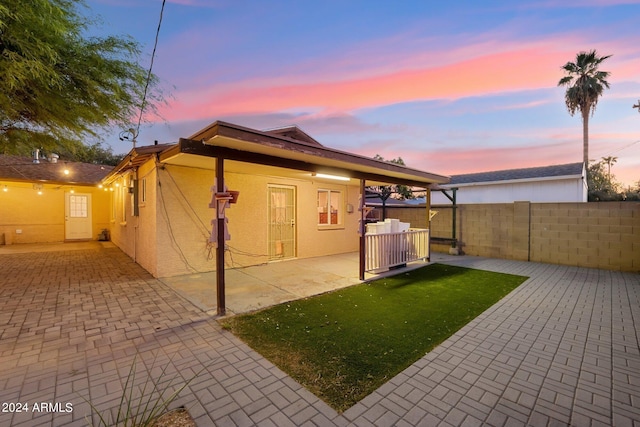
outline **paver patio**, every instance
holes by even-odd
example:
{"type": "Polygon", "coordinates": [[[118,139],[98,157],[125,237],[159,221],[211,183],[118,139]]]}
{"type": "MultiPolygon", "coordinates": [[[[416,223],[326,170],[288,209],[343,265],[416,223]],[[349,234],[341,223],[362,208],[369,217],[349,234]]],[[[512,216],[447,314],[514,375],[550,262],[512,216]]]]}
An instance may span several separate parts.
{"type": "Polygon", "coordinates": [[[319,426],[510,425],[640,426],[640,274],[468,257],[440,257],[440,262],[529,276],[529,280],[427,355],[343,414],[338,414],[224,329],[215,320],[142,269],[113,245],[94,243],[79,250],[8,253],[0,250],[0,402],[30,404],[28,412],[0,412],[0,425],[25,426],[52,425],[84,425],[98,423],[85,398],[104,411],[116,411],[134,356],[139,379],[144,379],[143,367],[151,369],[153,378],[159,378],[159,366],[166,366],[169,379],[175,374],[186,380],[205,367],[181,394],[174,406],[185,405],[199,426],[319,426]],[[43,402],[59,404],[55,411],[33,412],[33,404],[43,402]],[[65,412],[67,403],[72,404],[72,411],[65,412]]]}

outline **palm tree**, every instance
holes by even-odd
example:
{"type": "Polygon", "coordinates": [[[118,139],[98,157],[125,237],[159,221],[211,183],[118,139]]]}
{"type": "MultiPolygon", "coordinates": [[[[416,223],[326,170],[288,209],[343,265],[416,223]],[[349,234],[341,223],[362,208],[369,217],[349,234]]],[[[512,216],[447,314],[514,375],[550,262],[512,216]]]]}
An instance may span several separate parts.
{"type": "Polygon", "coordinates": [[[596,105],[605,88],[609,89],[609,84],[606,79],[611,73],[598,70],[599,65],[612,55],[599,57],[595,50],[588,52],[581,52],[577,54],[575,62],[568,62],[562,67],[566,75],[558,82],[558,86],[568,86],[565,95],[565,100],[568,111],[573,116],[577,110],[582,114],[583,130],[583,160],[586,167],[588,164],[588,123],[590,114],[592,115],[595,110],[596,105]]]}
{"type": "Polygon", "coordinates": [[[608,166],[608,177],[609,183],[611,186],[611,168],[612,164],[616,163],[618,158],[614,156],[609,156],[607,157],[603,157],[602,159],[608,166]]]}

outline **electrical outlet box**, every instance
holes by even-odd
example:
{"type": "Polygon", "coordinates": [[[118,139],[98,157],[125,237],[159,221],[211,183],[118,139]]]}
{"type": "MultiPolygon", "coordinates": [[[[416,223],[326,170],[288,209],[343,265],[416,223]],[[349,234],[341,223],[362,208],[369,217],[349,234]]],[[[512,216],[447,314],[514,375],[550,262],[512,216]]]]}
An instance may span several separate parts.
{"type": "Polygon", "coordinates": [[[22,229],[16,229],[16,234],[22,234],[22,229]]]}

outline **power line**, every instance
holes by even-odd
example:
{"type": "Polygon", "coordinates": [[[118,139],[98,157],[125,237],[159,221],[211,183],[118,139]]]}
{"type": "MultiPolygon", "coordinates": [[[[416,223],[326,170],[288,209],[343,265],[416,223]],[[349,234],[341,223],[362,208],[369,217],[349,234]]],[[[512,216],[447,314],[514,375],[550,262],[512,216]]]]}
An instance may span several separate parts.
{"type": "Polygon", "coordinates": [[[150,83],[155,56],[162,22],[163,18],[163,14],[166,0],[163,0],[157,29],[156,32],[154,46],[152,53],[151,60],[146,81],[142,100],[141,105],[140,112],[136,129],[135,133],[133,136],[133,146],[135,147],[136,140],[139,133],[143,114],[146,103],[146,99],[150,83]]]}
{"type": "MultiPolygon", "coordinates": [[[[637,140],[633,142],[614,151],[609,153],[609,157],[610,156],[613,154],[617,153],[630,147],[636,144],[640,143],[640,140],[637,140]]],[[[606,157],[604,156],[599,156],[602,157],[606,157]]]]}

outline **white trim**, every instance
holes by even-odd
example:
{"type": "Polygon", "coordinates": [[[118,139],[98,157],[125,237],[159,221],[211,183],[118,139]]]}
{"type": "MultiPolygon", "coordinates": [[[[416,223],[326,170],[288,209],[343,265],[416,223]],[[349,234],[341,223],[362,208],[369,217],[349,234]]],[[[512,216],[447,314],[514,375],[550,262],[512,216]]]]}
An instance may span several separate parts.
{"type": "Polygon", "coordinates": [[[518,183],[524,183],[544,181],[552,181],[556,180],[558,181],[571,180],[584,179],[584,176],[580,175],[567,175],[563,176],[542,177],[530,178],[514,179],[506,180],[484,181],[480,181],[467,183],[451,184],[452,183],[440,185],[439,187],[449,189],[451,188],[468,187],[490,185],[496,185],[518,183]]]}

